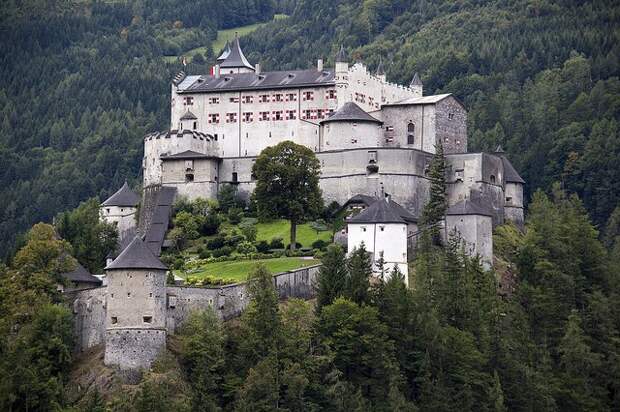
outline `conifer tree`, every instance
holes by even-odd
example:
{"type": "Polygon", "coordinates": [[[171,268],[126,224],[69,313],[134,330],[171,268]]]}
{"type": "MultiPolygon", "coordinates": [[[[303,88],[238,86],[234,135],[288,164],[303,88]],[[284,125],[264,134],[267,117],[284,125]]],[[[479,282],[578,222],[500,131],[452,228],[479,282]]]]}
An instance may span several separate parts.
{"type": "Polygon", "coordinates": [[[370,286],[370,277],[372,274],[372,262],[363,242],[359,247],[354,249],[347,261],[348,275],[346,285],[346,294],[349,299],[358,304],[365,304],[370,303],[370,294],[369,290],[370,286]]]}
{"type": "Polygon", "coordinates": [[[441,142],[437,142],[435,146],[435,150],[429,167],[430,193],[429,201],[424,208],[422,214],[422,225],[429,227],[434,241],[436,244],[439,234],[439,229],[437,225],[444,217],[447,208],[446,193],[446,180],[445,176],[446,170],[446,162],[441,142]]]}
{"type": "Polygon", "coordinates": [[[317,303],[317,313],[324,306],[330,305],[337,297],[342,296],[345,290],[348,274],[346,256],[344,251],[341,246],[334,244],[328,247],[326,252],[321,261],[322,265],[319,271],[318,278],[317,303]]]}

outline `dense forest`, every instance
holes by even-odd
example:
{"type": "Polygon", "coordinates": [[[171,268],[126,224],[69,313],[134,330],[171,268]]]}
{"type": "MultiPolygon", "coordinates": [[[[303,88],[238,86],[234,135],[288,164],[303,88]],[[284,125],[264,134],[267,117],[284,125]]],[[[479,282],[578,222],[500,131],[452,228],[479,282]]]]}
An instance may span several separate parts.
{"type": "MultiPolygon", "coordinates": [[[[271,22],[242,40],[249,59],[269,69],[309,67],[320,56],[332,63],[335,52],[342,43],[353,61],[362,60],[374,69],[382,58],[390,80],[406,84],[417,70],[425,83],[425,93],[450,92],[459,97],[469,110],[470,150],[493,150],[500,144],[526,180],[528,196],[538,188],[549,190],[554,181],[560,181],[565,189],[579,194],[596,225],[602,228],[619,201],[620,141],[618,122],[620,118],[620,45],[618,27],[620,8],[612,1],[585,2],[533,0],[440,2],[389,0],[328,0],[233,1],[205,0],[187,3],[176,0],[148,0],[125,2],[26,1],[8,1],[0,12],[0,160],[0,253],[5,258],[13,252],[16,238],[38,220],[48,221],[58,212],[76,207],[79,202],[96,195],[102,198],[112,193],[126,179],[139,186],[143,134],[168,126],[169,80],[183,66],[166,58],[200,46],[208,46],[218,30],[271,19],[276,11],[291,14],[287,19],[271,22]]],[[[209,47],[185,69],[191,73],[206,73],[214,52],[209,47]]]]}
{"type": "MultiPolygon", "coordinates": [[[[70,308],[56,304],[61,298],[55,286],[74,261],[65,257],[72,245],[55,237],[52,226],[38,223],[29,231],[25,245],[19,250],[10,267],[0,266],[0,410],[127,411],[384,411],[611,411],[620,408],[620,216],[617,212],[601,243],[580,199],[561,190],[557,183],[549,196],[538,190],[533,196],[525,234],[510,225],[498,227],[495,237],[498,272],[483,270],[478,258],[467,257],[456,238],[443,247],[434,246],[430,232],[422,236],[407,288],[399,271],[385,266],[386,277],[373,278],[369,255],[362,247],[347,256],[340,246],[330,245],[322,259],[315,303],[294,299],[280,303],[269,271],[258,265],[249,276],[249,306],[240,318],[222,323],[211,310],[193,312],[178,334],[168,337],[168,350],[161,354],[151,370],[129,382],[102,365],[102,356],[95,353],[74,357],[70,308]],[[518,273],[513,282],[498,284],[499,273],[518,273]]],[[[87,204],[69,222],[88,211],[87,204]]]]}

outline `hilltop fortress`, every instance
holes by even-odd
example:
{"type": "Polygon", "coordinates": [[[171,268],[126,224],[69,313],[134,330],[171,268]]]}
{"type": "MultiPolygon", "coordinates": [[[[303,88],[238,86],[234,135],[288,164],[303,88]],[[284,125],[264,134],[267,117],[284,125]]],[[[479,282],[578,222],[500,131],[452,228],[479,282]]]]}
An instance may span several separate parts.
{"type": "Polygon", "coordinates": [[[523,180],[500,150],[495,153],[467,153],[467,111],[459,100],[450,94],[424,96],[421,78],[415,73],[409,86],[402,86],[387,81],[382,65],[372,75],[362,63],[349,64],[343,47],[337,54],[335,68],[326,68],[319,59],[316,67],[303,70],[262,72],[259,64],[249,64],[237,40],[219,57],[210,75],[187,75],[181,71],[171,84],[171,130],[148,134],[144,139],[143,186],[147,192],[156,188],[169,188],[178,196],[215,198],[222,184],[236,185],[239,195],[248,198],[255,185],[252,166],[256,158],[264,148],[289,139],[312,149],[321,163],[320,185],[326,204],[334,201],[342,205],[358,194],[377,197],[386,192],[417,219],[429,197],[429,164],[437,144],[441,144],[446,155],[449,206],[457,206],[448,212],[450,216],[483,216],[491,218],[492,225],[473,224],[470,218],[454,219],[455,226],[488,263],[492,257],[491,228],[508,220],[523,225],[523,180]]]}
{"type": "MultiPolygon", "coordinates": [[[[312,149],[321,163],[320,186],[325,200],[361,212],[347,221],[347,233],[338,233],[335,240],[347,239],[349,252],[363,241],[376,263],[380,258],[406,274],[421,213],[430,196],[429,164],[437,146],[441,144],[446,155],[448,208],[443,222],[444,234],[459,232],[469,254],[477,254],[488,268],[493,261],[492,228],[508,220],[523,225],[523,180],[500,150],[494,153],[467,153],[467,113],[460,100],[449,94],[424,96],[422,81],[416,73],[408,87],[388,82],[381,64],[373,75],[360,63],[349,65],[344,49],[337,54],[334,68],[325,68],[321,59],[314,68],[302,70],[266,72],[246,60],[237,38],[218,59],[210,75],[176,75],[171,86],[171,126],[169,131],[151,133],[144,138],[143,191],[141,198],[125,185],[101,205],[101,218],[117,225],[121,241],[117,252],[109,257],[104,287],[91,287],[99,282],[83,270],[68,275],[75,290],[66,292],[73,304],[78,351],[105,343],[105,363],[125,369],[148,368],[165,344],[167,333],[173,333],[192,310],[212,307],[223,319],[238,315],[248,303],[245,283],[206,289],[166,285],[166,267],[158,260],[169,223],[172,204],[178,196],[215,198],[223,185],[235,185],[240,196],[247,199],[256,185],[251,166],[263,149],[288,139],[312,149]]],[[[280,297],[312,297],[318,266],[276,275],[273,281],[280,297]]]]}

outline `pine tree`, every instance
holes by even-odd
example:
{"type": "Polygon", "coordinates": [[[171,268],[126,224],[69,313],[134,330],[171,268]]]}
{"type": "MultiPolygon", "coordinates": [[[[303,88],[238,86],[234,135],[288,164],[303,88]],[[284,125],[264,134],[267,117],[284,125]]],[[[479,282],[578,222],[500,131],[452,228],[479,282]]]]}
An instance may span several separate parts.
{"type": "Polygon", "coordinates": [[[346,286],[346,295],[349,299],[358,304],[365,304],[370,303],[370,295],[369,291],[370,285],[370,277],[372,274],[372,263],[369,255],[365,248],[363,242],[359,247],[354,249],[347,261],[348,274],[346,286]]]}
{"type": "Polygon", "coordinates": [[[322,260],[322,266],[319,271],[318,278],[317,303],[317,313],[319,313],[322,307],[329,305],[338,297],[344,294],[348,274],[346,256],[344,251],[341,246],[335,244],[329,246],[322,260]]]}
{"type": "Polygon", "coordinates": [[[429,168],[430,192],[429,201],[423,209],[421,222],[423,226],[429,227],[431,232],[434,244],[438,242],[440,232],[438,225],[444,218],[447,206],[446,193],[446,162],[441,142],[436,142],[435,149],[429,168]]]}

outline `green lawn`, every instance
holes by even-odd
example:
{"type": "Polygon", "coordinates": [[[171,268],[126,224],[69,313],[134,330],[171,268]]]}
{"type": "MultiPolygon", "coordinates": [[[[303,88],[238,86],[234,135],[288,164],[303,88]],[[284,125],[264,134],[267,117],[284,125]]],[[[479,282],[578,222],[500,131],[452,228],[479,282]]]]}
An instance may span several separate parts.
{"type": "Polygon", "coordinates": [[[245,281],[249,272],[259,263],[262,263],[274,274],[314,265],[321,262],[314,259],[294,257],[281,257],[283,258],[249,260],[231,261],[210,263],[200,267],[199,272],[188,273],[189,276],[198,277],[211,276],[215,278],[233,279],[239,282],[245,281]]]}
{"type": "MultiPolygon", "coordinates": [[[[223,30],[219,30],[215,41],[211,45],[213,52],[217,55],[225,47],[226,41],[234,40],[235,32],[237,32],[239,37],[246,35],[269,23],[270,22],[264,22],[223,30]]],[[[190,57],[198,53],[205,53],[207,47],[203,46],[184,52],[183,55],[190,57]]],[[[287,15],[283,14],[274,14],[274,20],[279,20],[288,17],[287,15]]],[[[164,56],[165,59],[170,62],[175,62],[178,56],[164,56]]]]}
{"type": "MultiPolygon", "coordinates": [[[[283,239],[286,246],[290,243],[290,223],[286,220],[276,220],[268,223],[257,223],[257,240],[264,240],[268,242],[275,237],[279,237],[283,239]]],[[[304,247],[311,247],[313,242],[320,239],[330,243],[332,235],[331,230],[318,232],[311,228],[310,223],[305,223],[297,226],[297,242],[299,243],[304,247]]]]}

